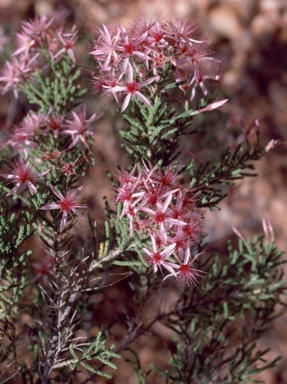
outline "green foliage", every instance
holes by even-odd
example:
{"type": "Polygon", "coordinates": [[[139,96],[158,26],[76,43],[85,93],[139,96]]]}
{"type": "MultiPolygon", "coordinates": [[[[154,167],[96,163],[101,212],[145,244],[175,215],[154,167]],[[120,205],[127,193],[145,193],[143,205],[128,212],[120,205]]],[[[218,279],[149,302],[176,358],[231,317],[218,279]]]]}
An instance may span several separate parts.
{"type": "Polygon", "coordinates": [[[111,227],[113,230],[113,238],[115,238],[120,254],[120,258],[113,261],[113,265],[123,266],[127,266],[138,273],[142,273],[142,265],[146,268],[149,266],[143,257],[142,246],[146,241],[148,236],[145,233],[141,234],[134,232],[132,238],[130,234],[130,225],[128,217],[121,217],[122,204],[117,204],[117,216],[111,220],[111,227]]]}
{"type": "Polygon", "coordinates": [[[111,221],[111,225],[114,229],[114,231],[119,248],[122,252],[128,248],[131,242],[130,232],[129,219],[125,217],[121,217],[122,207],[123,209],[122,204],[117,204],[117,212],[116,217],[113,217],[111,221]]]}
{"type": "Polygon", "coordinates": [[[104,365],[108,366],[116,370],[116,365],[111,362],[112,359],[122,357],[118,354],[113,352],[114,347],[112,344],[109,348],[105,348],[106,340],[101,340],[102,332],[99,332],[95,340],[89,344],[86,348],[84,347],[80,348],[79,346],[71,344],[69,350],[74,359],[73,361],[67,362],[72,370],[75,370],[80,364],[89,371],[97,375],[102,376],[111,379],[112,375],[103,371],[92,366],[90,362],[91,360],[96,359],[104,365]],[[78,351],[80,351],[80,357],[78,352],[78,351]]]}
{"type": "MultiPolygon", "coordinates": [[[[0,282],[0,323],[1,327],[0,338],[0,367],[3,364],[9,367],[11,363],[15,367],[19,367],[19,363],[17,360],[17,345],[25,335],[20,334],[17,328],[17,323],[20,319],[23,296],[23,292],[28,283],[27,279],[24,272],[26,265],[22,261],[22,273],[20,274],[11,270],[6,270],[5,279],[0,282]],[[2,343],[4,336],[6,337],[6,342],[2,343]],[[1,331],[5,329],[5,332],[1,331]]],[[[2,372],[0,372],[0,379],[1,383],[7,382],[3,377],[2,372]]]]}
{"type": "Polygon", "coordinates": [[[3,273],[4,273],[9,269],[17,266],[22,263],[27,256],[32,252],[29,250],[22,252],[21,253],[19,249],[26,240],[37,232],[31,228],[31,223],[27,222],[19,225],[19,219],[15,213],[9,215],[4,212],[2,207],[0,219],[0,250],[1,254],[0,267],[0,278],[3,277],[3,273]]]}
{"type": "Polygon", "coordinates": [[[60,115],[65,113],[81,102],[82,96],[86,93],[86,89],[82,89],[78,81],[81,74],[81,71],[73,64],[71,59],[68,55],[64,55],[62,59],[56,62],[50,58],[47,53],[47,60],[50,66],[50,70],[44,69],[39,69],[35,71],[33,82],[28,83],[23,86],[22,89],[26,94],[28,99],[31,104],[36,104],[39,108],[39,112],[43,114],[47,114],[51,108],[60,115]]]}
{"type": "Polygon", "coordinates": [[[268,350],[259,351],[256,346],[256,341],[271,325],[273,319],[281,314],[279,308],[274,308],[280,303],[282,308],[287,305],[283,298],[286,294],[287,281],[283,280],[282,253],[278,251],[274,243],[265,243],[263,236],[255,237],[253,241],[240,239],[236,248],[229,243],[227,257],[218,254],[212,255],[198,267],[209,271],[199,287],[182,292],[182,300],[176,306],[172,313],[165,315],[165,324],[175,332],[177,343],[177,351],[171,358],[171,367],[169,371],[160,370],[161,376],[166,377],[167,383],[175,383],[182,384],[187,383],[206,384],[212,381],[223,383],[242,383],[250,382],[251,376],[269,367],[273,367],[277,363],[278,357],[269,364],[264,360],[264,356],[268,350]],[[173,313],[181,313],[185,315],[173,319],[173,313]]]}
{"type": "Polygon", "coordinates": [[[216,209],[218,204],[223,198],[227,196],[227,191],[226,187],[234,185],[234,181],[248,177],[257,176],[254,172],[254,164],[250,161],[257,161],[263,156],[264,150],[258,145],[253,148],[249,145],[239,144],[233,153],[228,147],[222,154],[220,162],[216,163],[212,163],[209,161],[202,163],[196,168],[193,161],[192,161],[185,167],[181,171],[191,179],[190,185],[194,188],[194,192],[198,199],[198,207],[207,207],[210,209],[216,209]]]}
{"type": "Polygon", "coordinates": [[[146,107],[143,103],[135,99],[135,105],[133,110],[133,114],[129,113],[123,115],[124,119],[129,123],[129,128],[125,130],[121,130],[120,133],[125,142],[124,146],[130,157],[135,162],[140,162],[144,160],[154,165],[160,160],[163,167],[167,166],[175,160],[179,154],[179,139],[181,135],[187,131],[191,124],[190,117],[195,114],[193,110],[189,110],[183,113],[178,114],[176,109],[171,109],[168,103],[161,100],[160,98],[156,97],[151,108],[146,107]]]}

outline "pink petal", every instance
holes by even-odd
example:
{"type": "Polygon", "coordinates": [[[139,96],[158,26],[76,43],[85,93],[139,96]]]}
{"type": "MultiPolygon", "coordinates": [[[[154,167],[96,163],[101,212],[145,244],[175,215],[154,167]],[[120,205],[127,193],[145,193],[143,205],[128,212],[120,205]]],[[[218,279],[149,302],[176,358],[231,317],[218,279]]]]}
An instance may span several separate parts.
{"type": "Polygon", "coordinates": [[[66,212],[64,212],[61,220],[60,227],[60,233],[62,233],[66,224],[67,220],[68,213],[66,212]]]}
{"type": "Polygon", "coordinates": [[[138,91],[136,92],[135,93],[141,101],[149,107],[151,107],[151,104],[149,100],[142,94],[138,91]]]}
{"type": "Polygon", "coordinates": [[[155,79],[155,77],[153,77],[149,79],[144,81],[141,83],[140,82],[140,87],[142,87],[148,85],[154,81],[155,79]]]}
{"type": "Polygon", "coordinates": [[[156,240],[155,239],[153,235],[150,235],[151,237],[153,247],[153,251],[156,252],[157,252],[156,240]]]}
{"type": "Polygon", "coordinates": [[[16,183],[16,184],[13,188],[6,196],[10,196],[17,192],[20,187],[20,182],[16,183]]]}
{"type": "Polygon", "coordinates": [[[163,206],[162,207],[163,212],[165,212],[167,208],[171,201],[172,197],[171,193],[167,198],[163,206]]]}
{"type": "Polygon", "coordinates": [[[42,172],[37,175],[39,176],[43,176],[49,172],[51,170],[49,169],[47,170],[42,172]]]}
{"type": "Polygon", "coordinates": [[[40,209],[43,210],[50,210],[57,209],[61,209],[61,208],[60,204],[50,203],[52,204],[47,204],[41,207],[40,209]]]}
{"type": "Polygon", "coordinates": [[[173,268],[178,268],[178,266],[176,264],[168,262],[164,262],[162,263],[163,267],[165,267],[170,273],[170,274],[176,277],[177,277],[177,275],[173,268]]]}
{"type": "Polygon", "coordinates": [[[166,249],[161,252],[160,253],[161,256],[165,256],[163,257],[166,258],[172,254],[176,246],[176,244],[173,244],[169,245],[166,249]]]}
{"type": "Polygon", "coordinates": [[[33,193],[37,194],[37,190],[36,187],[31,183],[33,182],[28,181],[27,183],[29,190],[33,193]]]}
{"type": "Polygon", "coordinates": [[[123,112],[127,107],[129,103],[131,98],[131,94],[128,94],[126,97],[121,109],[121,112],[123,112]]]}
{"type": "Polygon", "coordinates": [[[52,191],[61,201],[64,200],[64,196],[52,185],[50,183],[50,187],[52,191]]]}
{"type": "Polygon", "coordinates": [[[201,112],[210,111],[214,109],[218,108],[225,104],[228,100],[229,99],[226,99],[222,100],[212,103],[201,109],[196,111],[194,111],[192,115],[195,115],[201,113],[201,112]]]}
{"type": "MultiPolygon", "coordinates": [[[[133,70],[131,64],[130,65],[129,60],[126,65],[126,69],[129,82],[130,83],[134,82],[133,81],[133,70]]],[[[129,59],[124,59],[127,60],[129,59]]]]}
{"type": "MultiPolygon", "coordinates": [[[[76,215],[85,220],[86,220],[86,217],[80,213],[77,209],[72,209],[72,210],[76,215]]],[[[80,208],[86,208],[84,206],[80,208]]]]}

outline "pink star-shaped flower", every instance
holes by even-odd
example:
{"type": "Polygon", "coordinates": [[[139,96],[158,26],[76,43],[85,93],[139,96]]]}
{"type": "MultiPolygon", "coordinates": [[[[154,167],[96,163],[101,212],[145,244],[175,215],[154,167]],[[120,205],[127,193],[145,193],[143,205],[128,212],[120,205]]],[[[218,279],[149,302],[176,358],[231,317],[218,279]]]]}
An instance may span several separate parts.
{"type": "Polygon", "coordinates": [[[153,250],[149,251],[148,249],[144,248],[143,249],[146,253],[148,255],[147,260],[151,263],[152,263],[154,271],[156,274],[158,268],[162,269],[161,268],[161,266],[165,267],[171,274],[175,275],[175,271],[173,270],[172,266],[177,264],[175,264],[171,263],[166,260],[174,251],[176,245],[172,244],[168,246],[164,249],[160,251],[157,246],[156,241],[156,240],[153,235],[149,235],[151,236],[153,250]]]}
{"type": "Polygon", "coordinates": [[[60,233],[63,232],[65,226],[67,221],[68,215],[72,212],[78,216],[84,219],[86,218],[77,210],[80,209],[86,208],[86,204],[79,204],[78,201],[81,197],[79,194],[83,187],[81,186],[74,190],[68,190],[65,196],[52,185],[50,185],[52,192],[61,200],[57,203],[50,203],[45,205],[40,208],[42,210],[48,210],[59,209],[63,214],[60,225],[60,233]]]}
{"type": "Polygon", "coordinates": [[[32,171],[31,167],[29,165],[28,160],[26,163],[21,157],[19,160],[15,160],[14,166],[10,173],[6,174],[0,174],[3,177],[16,183],[12,190],[6,195],[9,196],[15,194],[13,193],[20,192],[26,185],[31,192],[36,194],[37,190],[34,184],[36,180],[41,176],[45,175],[50,169],[47,170],[38,174],[32,171]]]}

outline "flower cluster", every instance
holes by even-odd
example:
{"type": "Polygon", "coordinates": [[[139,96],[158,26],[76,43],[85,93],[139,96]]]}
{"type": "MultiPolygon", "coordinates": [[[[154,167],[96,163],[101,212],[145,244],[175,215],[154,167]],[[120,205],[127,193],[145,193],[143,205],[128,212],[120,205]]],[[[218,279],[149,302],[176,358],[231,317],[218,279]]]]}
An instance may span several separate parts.
{"type": "Polygon", "coordinates": [[[146,254],[146,260],[152,265],[154,272],[163,267],[170,273],[167,277],[171,275],[177,277],[179,283],[195,284],[202,272],[192,267],[193,262],[198,255],[191,260],[190,247],[199,242],[199,238],[203,231],[201,225],[203,218],[203,212],[196,207],[196,201],[193,195],[192,189],[181,180],[179,175],[169,166],[165,171],[153,169],[149,170],[147,166],[135,176],[136,167],[129,173],[125,171],[119,173],[118,178],[120,185],[116,190],[117,194],[116,201],[122,203],[123,207],[121,216],[128,216],[130,225],[130,236],[135,231],[142,233],[148,233],[151,242],[149,248],[142,248],[146,254]]]}
{"type": "Polygon", "coordinates": [[[209,92],[205,84],[207,79],[219,81],[220,62],[211,56],[208,47],[208,39],[196,40],[196,27],[184,20],[168,21],[162,22],[158,19],[150,21],[141,16],[128,31],[122,25],[114,28],[104,25],[99,31],[100,35],[89,53],[97,60],[99,67],[98,73],[93,78],[94,92],[104,91],[105,94],[112,93],[118,103],[118,96],[125,97],[122,107],[122,111],[126,109],[131,99],[136,96],[142,100],[148,107],[152,104],[142,91],[148,87],[149,93],[154,93],[157,85],[160,81],[168,79],[170,84],[176,82],[178,86],[183,92],[186,98],[192,100],[199,85],[205,97],[209,92]]]}
{"type": "Polygon", "coordinates": [[[54,140],[57,145],[61,145],[61,142],[66,149],[71,149],[77,145],[81,145],[88,148],[89,146],[87,139],[89,137],[93,134],[88,127],[98,118],[95,112],[90,118],[87,118],[87,114],[86,105],[81,108],[71,111],[71,115],[66,117],[58,114],[51,108],[49,112],[45,115],[35,112],[28,114],[18,126],[14,126],[13,130],[7,143],[12,147],[13,147],[16,153],[22,152],[27,156],[30,149],[38,147],[40,141],[40,136],[47,137],[47,134],[52,133],[54,140]],[[69,138],[67,142],[67,137],[69,138]]]}
{"type": "Polygon", "coordinates": [[[13,58],[11,62],[7,61],[1,71],[0,81],[1,85],[0,90],[2,94],[6,94],[9,90],[13,90],[15,96],[17,99],[19,89],[27,80],[31,79],[35,70],[46,67],[48,61],[45,53],[47,52],[51,60],[56,61],[62,55],[66,53],[75,62],[74,46],[77,35],[77,32],[75,24],[70,30],[65,30],[62,25],[60,27],[54,18],[49,19],[43,15],[35,18],[34,20],[21,22],[21,31],[16,34],[16,47],[12,54],[13,58]]]}
{"type": "Polygon", "coordinates": [[[39,183],[48,183],[42,177],[50,171],[52,175],[49,182],[52,192],[60,200],[46,204],[39,209],[43,210],[60,210],[61,218],[59,229],[60,233],[64,231],[69,217],[76,215],[83,219],[85,218],[79,210],[87,207],[79,202],[81,198],[80,193],[82,186],[75,189],[69,187],[75,182],[71,175],[76,174],[76,170],[80,169],[82,161],[89,162],[84,153],[75,159],[79,147],[83,145],[89,148],[90,144],[86,140],[93,133],[89,130],[89,126],[96,118],[96,113],[87,120],[87,112],[85,106],[77,110],[73,110],[68,117],[58,115],[51,109],[47,115],[43,115],[39,113],[33,113],[27,116],[20,125],[15,127],[7,142],[17,155],[16,159],[12,164],[12,168],[6,173],[0,173],[0,176],[14,184],[13,188],[8,192],[6,196],[19,195],[23,191],[28,190],[33,194],[41,193],[39,188],[35,185],[39,183]],[[66,175],[66,192],[63,194],[55,187],[51,183],[51,179],[55,171],[60,175],[66,175]],[[39,173],[36,168],[45,169],[39,173]]]}

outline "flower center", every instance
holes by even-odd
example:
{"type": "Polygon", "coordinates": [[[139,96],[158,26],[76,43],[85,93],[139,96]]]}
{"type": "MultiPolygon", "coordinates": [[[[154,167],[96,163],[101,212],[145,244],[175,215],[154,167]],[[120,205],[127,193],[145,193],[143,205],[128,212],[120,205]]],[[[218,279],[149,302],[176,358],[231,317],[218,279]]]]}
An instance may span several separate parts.
{"type": "Polygon", "coordinates": [[[132,43],[128,43],[124,45],[124,53],[130,55],[132,55],[134,50],[134,47],[132,43]]]}
{"type": "Polygon", "coordinates": [[[152,256],[152,262],[155,264],[160,264],[161,260],[161,255],[158,253],[154,253],[152,256]]]}
{"type": "Polygon", "coordinates": [[[19,180],[20,178],[21,183],[25,183],[27,181],[31,181],[31,178],[28,170],[22,170],[22,171],[19,176],[19,180]]]}
{"type": "Polygon", "coordinates": [[[160,42],[161,38],[162,40],[163,34],[159,32],[154,32],[152,36],[152,38],[153,38],[155,42],[160,42]]]}
{"type": "Polygon", "coordinates": [[[60,202],[61,210],[61,211],[68,212],[71,210],[72,206],[73,205],[71,200],[70,199],[64,198],[64,200],[60,202]]]}
{"type": "Polygon", "coordinates": [[[135,92],[139,90],[139,88],[137,82],[134,81],[134,82],[127,84],[127,89],[128,93],[134,94],[135,92]]]}
{"type": "Polygon", "coordinates": [[[129,206],[128,209],[127,214],[133,217],[135,217],[135,215],[134,208],[131,206],[129,206]]]}
{"type": "Polygon", "coordinates": [[[185,275],[189,273],[190,271],[190,266],[189,268],[188,264],[181,264],[179,270],[182,275],[185,275]]]}
{"type": "Polygon", "coordinates": [[[157,212],[156,211],[155,217],[155,221],[160,223],[165,221],[166,217],[166,216],[164,212],[159,212],[161,211],[157,212]]]}
{"type": "Polygon", "coordinates": [[[60,121],[59,123],[57,120],[51,120],[49,124],[49,127],[53,130],[59,130],[61,127],[60,121]]]}

